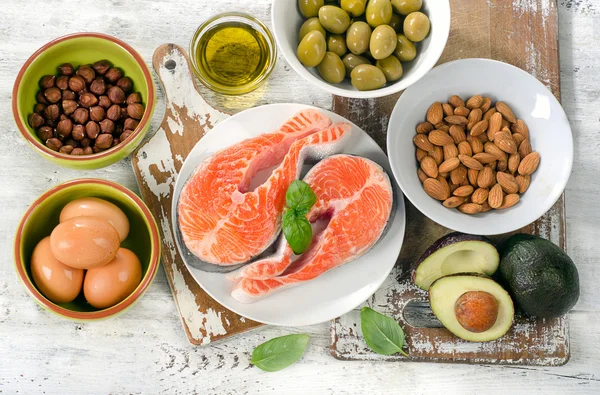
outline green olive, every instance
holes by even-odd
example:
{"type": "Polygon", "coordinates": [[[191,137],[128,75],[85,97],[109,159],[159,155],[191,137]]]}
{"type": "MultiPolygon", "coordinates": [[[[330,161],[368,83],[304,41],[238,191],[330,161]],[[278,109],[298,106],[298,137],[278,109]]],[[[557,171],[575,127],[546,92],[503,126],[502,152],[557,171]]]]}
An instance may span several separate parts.
{"type": "Polygon", "coordinates": [[[411,61],[415,58],[417,53],[415,45],[405,36],[402,34],[397,34],[397,43],[396,48],[394,51],[394,55],[402,62],[407,62],[411,61]]]}
{"type": "Polygon", "coordinates": [[[373,28],[383,24],[389,24],[391,20],[392,16],[392,8],[390,0],[369,0],[365,13],[368,24],[373,28]]]}
{"type": "Polygon", "coordinates": [[[377,60],[376,65],[384,74],[387,82],[392,82],[398,80],[402,77],[403,71],[402,65],[398,59],[393,55],[391,55],[385,59],[377,60]]]}
{"type": "Polygon", "coordinates": [[[340,4],[341,8],[352,16],[357,17],[361,16],[365,11],[367,0],[341,0],[340,4]]]}
{"type": "Polygon", "coordinates": [[[405,19],[403,27],[405,36],[413,42],[419,42],[423,40],[428,34],[430,30],[430,22],[428,17],[424,14],[420,12],[413,12],[408,15],[405,19]]]}
{"type": "Polygon", "coordinates": [[[413,12],[421,10],[422,4],[422,0],[391,0],[391,2],[395,12],[401,15],[405,16],[413,12]]]}
{"type": "Polygon", "coordinates": [[[362,64],[357,66],[352,70],[351,75],[351,82],[354,87],[358,90],[362,91],[378,89],[384,86],[386,82],[386,78],[382,71],[375,66],[368,64],[362,64]]]}
{"type": "Polygon", "coordinates": [[[315,67],[323,60],[326,50],[326,46],[325,37],[319,31],[313,30],[306,34],[300,43],[297,50],[297,56],[301,63],[307,67],[315,67]]]}
{"type": "Polygon", "coordinates": [[[298,38],[299,42],[301,41],[308,32],[315,30],[320,32],[325,36],[326,36],[326,32],[325,30],[321,25],[319,21],[318,17],[312,17],[304,22],[301,27],[299,31],[298,38]]]}
{"type": "Polygon", "coordinates": [[[396,33],[401,33],[403,28],[403,18],[396,14],[392,14],[392,17],[389,26],[393,28],[394,29],[396,33]]]}
{"type": "Polygon", "coordinates": [[[323,27],[328,31],[335,34],[341,34],[345,32],[348,28],[350,24],[350,18],[347,12],[340,8],[335,6],[331,6],[327,5],[320,8],[318,13],[320,22],[323,27]]]}
{"type": "Polygon", "coordinates": [[[298,0],[298,6],[301,13],[305,18],[309,18],[317,16],[320,8],[324,6],[324,0],[298,0]]]}
{"type": "Polygon", "coordinates": [[[344,64],[338,55],[332,52],[326,52],[325,56],[321,62],[317,67],[317,69],[322,78],[327,82],[336,84],[341,82],[345,77],[345,68],[344,64]]]}
{"type": "Polygon", "coordinates": [[[352,24],[349,28],[346,33],[346,43],[349,50],[354,54],[361,54],[368,50],[371,37],[371,29],[369,25],[365,22],[360,22],[360,21],[352,24]]]}
{"type": "Polygon", "coordinates": [[[374,29],[371,35],[369,49],[373,58],[377,60],[386,58],[392,54],[396,47],[397,43],[397,38],[394,29],[387,25],[380,25],[374,29]]]}
{"type": "Polygon", "coordinates": [[[348,50],[346,43],[345,37],[342,35],[330,35],[327,40],[327,50],[334,53],[340,57],[344,56],[348,50]]]}
{"type": "Polygon", "coordinates": [[[351,53],[349,53],[344,56],[342,60],[345,67],[346,72],[346,76],[350,77],[352,70],[357,66],[361,64],[370,64],[370,60],[360,55],[356,55],[351,53]]]}

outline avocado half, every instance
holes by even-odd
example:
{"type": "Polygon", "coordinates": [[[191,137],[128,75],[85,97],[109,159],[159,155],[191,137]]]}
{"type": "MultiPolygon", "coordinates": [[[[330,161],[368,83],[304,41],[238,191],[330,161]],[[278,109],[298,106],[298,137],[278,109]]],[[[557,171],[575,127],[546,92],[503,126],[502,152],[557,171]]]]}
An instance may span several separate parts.
{"type": "Polygon", "coordinates": [[[518,307],[529,316],[544,318],[561,316],[569,311],[578,301],[580,293],[579,278],[577,268],[571,259],[562,249],[551,242],[537,236],[526,234],[515,234],[506,240],[501,249],[501,260],[497,275],[499,280],[509,291],[518,307]]]}
{"type": "Polygon", "coordinates": [[[440,278],[433,283],[429,290],[429,297],[431,309],[446,329],[462,339],[475,342],[482,342],[494,340],[503,336],[510,328],[513,322],[514,314],[514,306],[509,294],[497,283],[485,276],[473,274],[469,275],[461,274],[456,274],[440,278]]]}
{"type": "Polygon", "coordinates": [[[430,246],[416,263],[412,277],[415,284],[423,290],[428,290],[431,284],[441,277],[458,273],[478,273],[490,276],[496,272],[500,260],[498,252],[490,239],[480,236],[453,232],[439,239],[430,246]]]}

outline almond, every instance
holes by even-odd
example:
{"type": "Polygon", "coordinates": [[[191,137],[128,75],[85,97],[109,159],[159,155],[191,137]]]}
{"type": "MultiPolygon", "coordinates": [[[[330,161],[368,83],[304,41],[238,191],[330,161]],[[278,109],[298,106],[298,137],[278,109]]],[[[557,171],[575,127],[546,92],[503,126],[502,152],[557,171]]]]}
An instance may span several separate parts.
{"type": "Polygon", "coordinates": [[[454,110],[453,106],[447,103],[442,103],[442,106],[443,112],[445,116],[449,116],[454,115],[454,110]]]}
{"type": "Polygon", "coordinates": [[[434,178],[429,178],[424,181],[423,185],[425,192],[434,199],[444,201],[449,197],[449,193],[445,188],[440,181],[434,178]]]}
{"type": "Polygon", "coordinates": [[[437,102],[434,102],[430,107],[427,112],[426,116],[426,120],[432,124],[434,125],[442,121],[443,119],[443,109],[441,103],[437,102]]]}
{"type": "Polygon", "coordinates": [[[514,140],[517,147],[519,147],[521,143],[525,140],[525,137],[519,133],[513,133],[512,136],[513,140],[514,140]]]}
{"type": "Polygon", "coordinates": [[[454,142],[453,138],[447,133],[439,130],[434,130],[429,133],[428,138],[428,139],[433,145],[442,146],[449,144],[453,144],[454,142]]]}
{"type": "Polygon", "coordinates": [[[496,112],[497,113],[492,114],[489,120],[489,124],[487,132],[488,139],[491,141],[494,141],[494,137],[495,133],[499,132],[501,128],[502,120],[502,116],[501,114],[496,112]]]}
{"type": "Polygon", "coordinates": [[[481,141],[484,145],[487,142],[489,142],[489,140],[486,133],[484,133],[482,134],[478,136],[477,136],[481,141]]]}
{"type": "Polygon", "coordinates": [[[518,118],[514,124],[513,124],[511,128],[513,132],[514,133],[518,133],[524,136],[526,138],[524,139],[529,139],[529,130],[527,126],[523,120],[519,119],[518,118]]]}
{"type": "Polygon", "coordinates": [[[466,197],[472,194],[474,190],[474,189],[471,185],[467,185],[465,186],[461,186],[454,191],[453,194],[453,195],[462,197],[466,197]]]}
{"type": "Polygon", "coordinates": [[[504,172],[505,171],[508,169],[508,160],[507,158],[497,162],[496,170],[504,172]]]}
{"type": "Polygon", "coordinates": [[[484,145],[484,151],[489,154],[493,155],[497,160],[500,160],[505,159],[507,154],[495,145],[494,143],[490,142],[486,142],[484,145]]]}
{"type": "Polygon", "coordinates": [[[434,158],[430,156],[426,156],[420,161],[421,168],[429,177],[436,178],[438,175],[438,166],[434,158]]]}
{"type": "Polygon", "coordinates": [[[459,106],[454,109],[454,115],[456,115],[466,117],[469,115],[471,110],[463,106],[459,106]]]}
{"type": "Polygon", "coordinates": [[[451,193],[459,187],[461,185],[453,184],[449,184],[449,188],[451,193]]]}
{"type": "Polygon", "coordinates": [[[418,162],[422,162],[421,161],[424,157],[428,155],[428,153],[420,148],[416,148],[416,158],[418,162]]]}
{"type": "MultiPolygon", "coordinates": [[[[494,161],[496,162],[489,163],[488,165],[492,170],[496,170],[498,161],[494,161]]],[[[506,158],[502,160],[507,160],[506,158]]]]}
{"type": "Polygon", "coordinates": [[[456,156],[445,161],[439,165],[438,172],[441,173],[446,173],[450,172],[455,169],[460,165],[460,161],[456,156]]]}
{"type": "Polygon", "coordinates": [[[463,141],[459,143],[457,147],[460,154],[468,156],[472,156],[473,153],[472,150],[470,143],[466,141],[463,141]]]}
{"type": "Polygon", "coordinates": [[[465,105],[465,101],[464,103],[463,99],[456,95],[453,95],[449,98],[448,103],[450,104],[454,107],[456,108],[459,107],[464,107],[465,105]]]}
{"type": "Polygon", "coordinates": [[[475,154],[483,152],[483,144],[480,139],[476,136],[469,136],[467,140],[469,141],[473,152],[475,154]]]}
{"type": "Polygon", "coordinates": [[[496,179],[498,183],[507,194],[513,194],[518,192],[519,187],[515,177],[510,174],[500,171],[496,172],[496,179]]]}
{"type": "Polygon", "coordinates": [[[488,121],[482,120],[478,122],[471,128],[470,133],[473,136],[478,136],[482,134],[488,129],[489,123],[488,121]]]}
{"type": "Polygon", "coordinates": [[[510,125],[509,121],[507,121],[507,120],[503,118],[502,121],[501,128],[504,129],[504,128],[509,129],[510,125]]]}
{"type": "Polygon", "coordinates": [[[491,121],[490,120],[492,115],[496,113],[498,111],[494,108],[496,107],[492,107],[484,113],[483,118],[485,120],[491,121]]]}
{"type": "Polygon", "coordinates": [[[448,197],[451,193],[450,187],[448,183],[444,177],[440,174],[437,178],[438,182],[440,182],[440,183],[446,192],[448,197]]]}
{"type": "Polygon", "coordinates": [[[444,160],[446,161],[452,158],[458,157],[459,152],[455,144],[449,144],[444,146],[443,147],[444,160]]]}
{"type": "Polygon", "coordinates": [[[487,212],[492,210],[492,208],[489,204],[488,202],[485,202],[481,205],[482,207],[481,213],[487,212]]]}
{"type": "Polygon", "coordinates": [[[530,154],[532,152],[532,148],[530,143],[529,140],[525,139],[526,140],[523,140],[519,146],[518,151],[519,155],[523,158],[530,154]]]}
{"type": "Polygon", "coordinates": [[[532,152],[523,158],[518,168],[518,173],[522,175],[530,175],[535,172],[540,162],[541,158],[539,152],[532,152]]]}
{"type": "Polygon", "coordinates": [[[445,121],[450,124],[460,125],[464,126],[467,125],[469,121],[466,117],[458,115],[452,115],[444,118],[445,121]]]}
{"type": "Polygon", "coordinates": [[[491,207],[496,209],[501,207],[503,202],[504,197],[504,193],[500,184],[495,184],[491,189],[488,196],[488,203],[491,207]]]}
{"type": "Polygon", "coordinates": [[[429,178],[425,172],[420,168],[417,169],[417,174],[419,179],[421,182],[422,183],[428,178],[429,178]]]}
{"type": "Polygon", "coordinates": [[[422,133],[426,134],[433,130],[434,128],[432,124],[426,121],[424,122],[422,122],[417,125],[416,130],[417,133],[422,133]]]}
{"type": "Polygon", "coordinates": [[[508,168],[509,172],[514,174],[517,170],[520,162],[520,157],[519,153],[514,153],[509,156],[508,161],[508,168]]]}
{"type": "Polygon", "coordinates": [[[432,152],[433,150],[433,146],[429,140],[428,141],[428,137],[422,134],[416,134],[413,139],[414,144],[419,148],[427,152],[432,152]]]}
{"type": "Polygon", "coordinates": [[[466,135],[463,128],[461,126],[457,125],[451,125],[449,129],[449,133],[450,135],[453,139],[456,144],[466,140],[466,135]]]}
{"type": "Polygon", "coordinates": [[[482,152],[477,154],[473,155],[473,158],[477,160],[481,163],[485,165],[486,164],[492,163],[496,161],[496,157],[494,155],[487,153],[482,152]]]}
{"type": "Polygon", "coordinates": [[[482,164],[478,161],[469,156],[459,154],[458,158],[459,158],[460,162],[462,163],[468,168],[476,170],[482,170],[483,168],[482,164]]]}
{"type": "Polygon", "coordinates": [[[481,212],[482,210],[482,206],[478,204],[472,203],[465,203],[461,205],[456,208],[463,213],[468,214],[477,214],[481,212]]]}
{"type": "Polygon", "coordinates": [[[468,168],[467,173],[468,180],[471,186],[477,187],[478,185],[478,179],[479,171],[474,169],[469,169],[468,168]]]}
{"type": "Polygon", "coordinates": [[[487,97],[484,97],[480,106],[481,111],[484,113],[490,109],[492,101],[491,98],[487,97]]]}
{"type": "Polygon", "coordinates": [[[430,155],[434,158],[436,163],[438,166],[442,163],[444,159],[443,148],[438,146],[435,146],[433,151],[430,155]]]}
{"type": "Polygon", "coordinates": [[[502,115],[507,121],[511,123],[515,123],[517,121],[515,115],[505,102],[500,101],[496,103],[496,108],[498,112],[502,114],[502,115]]]}
{"type": "Polygon", "coordinates": [[[442,122],[435,125],[434,124],[434,129],[435,129],[448,133],[449,129],[449,125],[446,124],[442,122]]]}
{"type": "Polygon", "coordinates": [[[479,188],[475,190],[471,196],[471,202],[482,205],[486,202],[489,194],[489,190],[486,188],[479,188]]]}
{"type": "Polygon", "coordinates": [[[465,106],[469,109],[473,110],[474,109],[480,107],[483,101],[483,97],[480,95],[475,95],[468,99],[465,106]]]}
{"type": "Polygon", "coordinates": [[[466,179],[467,181],[467,169],[464,165],[460,164],[458,167],[450,172],[450,178],[452,183],[458,185],[462,184],[466,179]]]}
{"type": "Polygon", "coordinates": [[[510,138],[506,138],[504,132],[499,132],[494,135],[494,144],[503,151],[512,154],[517,152],[517,147],[515,141],[512,139],[512,135],[510,138]]]}
{"type": "Polygon", "coordinates": [[[481,121],[483,114],[481,110],[482,109],[477,108],[472,110],[469,114],[468,119],[469,122],[467,126],[467,130],[471,130],[472,126],[476,124],[481,121]]]}
{"type": "Polygon", "coordinates": [[[519,193],[524,193],[528,188],[530,184],[530,176],[528,175],[518,175],[514,178],[516,178],[517,183],[519,186],[519,193]]]}
{"type": "Polygon", "coordinates": [[[492,186],[494,182],[494,172],[491,167],[487,166],[486,166],[478,174],[476,183],[478,187],[483,188],[488,188],[492,186]]]}
{"type": "Polygon", "coordinates": [[[447,208],[455,208],[461,205],[465,200],[464,198],[456,196],[452,196],[444,201],[442,204],[447,208]]]}
{"type": "Polygon", "coordinates": [[[503,204],[497,209],[505,209],[514,206],[520,199],[520,198],[518,194],[509,194],[504,197],[504,199],[503,204]]]}

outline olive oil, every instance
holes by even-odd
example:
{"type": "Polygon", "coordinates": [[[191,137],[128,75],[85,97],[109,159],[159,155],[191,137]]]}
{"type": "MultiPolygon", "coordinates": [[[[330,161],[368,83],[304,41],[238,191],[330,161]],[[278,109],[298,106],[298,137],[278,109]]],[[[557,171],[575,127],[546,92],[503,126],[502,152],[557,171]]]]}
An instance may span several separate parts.
{"type": "Polygon", "coordinates": [[[209,85],[215,87],[225,93],[245,93],[255,88],[255,82],[264,78],[272,67],[272,50],[266,37],[252,26],[243,22],[231,21],[215,25],[203,33],[197,42],[194,54],[200,73],[209,85]]]}

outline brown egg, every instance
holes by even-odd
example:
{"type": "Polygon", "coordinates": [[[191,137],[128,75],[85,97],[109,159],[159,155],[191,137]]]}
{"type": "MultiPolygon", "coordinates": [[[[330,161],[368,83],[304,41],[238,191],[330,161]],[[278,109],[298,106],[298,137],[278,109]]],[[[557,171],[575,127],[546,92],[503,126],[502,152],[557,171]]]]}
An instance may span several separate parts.
{"type": "Polygon", "coordinates": [[[120,245],[120,240],[119,235],[115,228],[105,220],[95,217],[87,217],[83,216],[69,219],[59,224],[52,232],[50,236],[50,243],[53,255],[60,261],[69,266],[80,269],[90,269],[102,266],[109,262],[115,257],[120,245]]]}
{"type": "Polygon", "coordinates": [[[83,269],[75,269],[60,262],[53,256],[50,245],[50,237],[46,237],[40,241],[34,249],[31,259],[31,270],[34,283],[43,295],[54,303],[65,303],[70,302],[75,299],[80,292],[82,288],[84,273],[83,269]]]}
{"type": "Polygon", "coordinates": [[[99,309],[107,308],[120,302],[126,298],[134,291],[141,281],[142,275],[142,268],[139,260],[133,252],[124,248],[120,248],[113,260],[104,266],[97,268],[88,270],[85,277],[83,288],[86,300],[93,306],[99,309]]]}
{"type": "Polygon", "coordinates": [[[121,242],[126,239],[130,229],[130,225],[127,217],[121,209],[114,204],[102,199],[91,197],[87,197],[74,200],[67,204],[62,210],[60,214],[60,221],[61,223],[71,218],[83,216],[98,217],[103,219],[110,223],[118,232],[121,242]]]}

